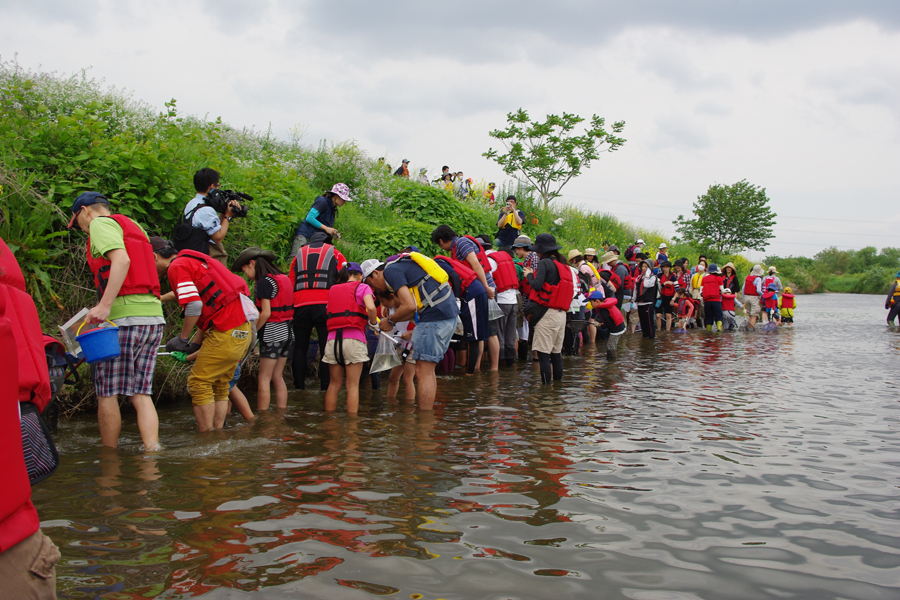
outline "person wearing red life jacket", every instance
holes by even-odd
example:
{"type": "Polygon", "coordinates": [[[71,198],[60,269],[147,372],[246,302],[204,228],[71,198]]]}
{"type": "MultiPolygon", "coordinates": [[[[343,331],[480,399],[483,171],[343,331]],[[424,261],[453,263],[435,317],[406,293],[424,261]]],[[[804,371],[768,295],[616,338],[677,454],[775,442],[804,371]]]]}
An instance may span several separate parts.
{"type": "Polygon", "coordinates": [[[0,495],[0,576],[3,582],[3,598],[56,599],[55,567],[60,558],[59,549],[41,532],[39,516],[31,500],[32,491],[23,451],[21,415],[21,403],[30,402],[42,412],[51,399],[50,380],[44,350],[40,323],[35,305],[25,286],[25,279],[13,254],[4,241],[0,238],[0,362],[4,367],[4,375],[0,380],[0,457],[3,491],[0,495]]]}
{"type": "Polygon", "coordinates": [[[720,272],[716,264],[710,264],[707,270],[707,275],[702,279],[701,286],[701,293],[704,304],[704,321],[707,331],[711,331],[714,324],[717,328],[717,332],[723,332],[723,317],[722,300],[723,284],[720,272]]]}
{"type": "MultiPolygon", "coordinates": [[[[245,312],[242,297],[250,294],[246,282],[210,256],[191,250],[176,251],[170,241],[152,236],[151,241],[160,277],[166,276],[183,310],[184,319],[180,332],[166,344],[167,351],[188,353],[188,347],[201,343],[187,382],[199,431],[204,432],[223,427],[229,408],[230,383],[241,360],[247,352],[252,338],[252,327],[245,312]],[[190,341],[195,325],[198,331],[193,345],[190,341]]],[[[254,418],[246,398],[241,395],[230,399],[244,418],[249,421],[254,418]]]]}
{"type": "Polygon", "coordinates": [[[736,306],[744,307],[737,298],[736,294],[729,288],[726,287],[723,292],[722,297],[722,305],[724,329],[728,331],[737,329],[736,314],[736,306]]]}
{"type": "Polygon", "coordinates": [[[667,260],[659,264],[661,272],[658,277],[659,281],[660,297],[660,306],[656,315],[657,324],[657,329],[662,328],[662,320],[665,316],[665,330],[670,331],[672,327],[672,323],[674,312],[673,300],[677,283],[677,276],[672,271],[671,265],[667,260]]]}
{"type": "Polygon", "coordinates": [[[98,304],[91,308],[85,319],[85,325],[99,324],[109,320],[118,326],[120,356],[109,361],[95,364],[92,370],[98,401],[98,419],[101,441],[104,446],[116,448],[121,430],[120,395],[128,397],[137,412],[138,427],[146,450],[159,449],[158,418],[152,399],[152,386],[158,349],[162,339],[165,321],[160,300],[160,286],[152,249],[148,236],[141,227],[123,215],[111,214],[107,198],[98,192],[84,192],[73,201],[70,229],[76,227],[89,235],[87,243],[87,260],[97,292],[98,304]]]}
{"type": "Polygon", "coordinates": [[[694,313],[694,304],[692,300],[689,296],[686,288],[682,287],[677,287],[674,301],[676,305],[677,309],[676,315],[678,320],[675,331],[678,332],[686,332],[690,321],[694,313]]]}
{"type": "Polygon", "coordinates": [[[293,287],[289,279],[276,265],[276,258],[273,252],[256,247],[251,247],[244,250],[233,262],[232,271],[241,272],[254,283],[254,302],[260,314],[257,325],[259,344],[259,366],[257,400],[257,411],[268,410],[271,400],[270,385],[275,391],[276,409],[286,409],[288,390],[283,378],[284,369],[293,347],[293,287]]]}
{"type": "Polygon", "coordinates": [[[590,300],[600,301],[596,308],[596,319],[600,328],[606,330],[608,334],[606,352],[607,359],[610,361],[617,359],[617,346],[626,329],[625,319],[621,312],[617,307],[617,301],[615,297],[603,298],[599,290],[591,293],[590,300]]]}
{"type": "Polygon", "coordinates": [[[553,380],[562,380],[563,370],[561,353],[565,334],[566,314],[571,305],[575,287],[572,271],[559,253],[560,247],[552,234],[542,233],[536,237],[532,249],[540,258],[536,272],[527,267],[524,272],[530,288],[529,297],[525,307],[525,314],[534,332],[532,347],[538,356],[542,383],[549,384],[553,380]]]}
{"type": "Polygon", "coordinates": [[[764,313],[768,322],[779,322],[780,317],[778,309],[779,297],[775,283],[770,283],[767,288],[763,293],[762,297],[764,313]]]}
{"type": "Polygon", "coordinates": [[[347,410],[349,414],[357,414],[359,404],[359,384],[364,365],[369,359],[365,330],[367,326],[376,327],[378,323],[376,312],[374,292],[370,286],[362,282],[362,269],[358,263],[350,262],[336,284],[329,289],[327,309],[328,321],[328,337],[325,347],[324,361],[330,368],[330,382],[325,398],[325,411],[333,411],[337,408],[338,394],[346,378],[347,400],[347,410]]]}
{"type": "Polygon", "coordinates": [[[745,278],[742,289],[742,299],[748,319],[748,325],[751,329],[755,327],[758,319],[762,315],[763,278],[764,273],[762,266],[757,264],[753,268],[750,274],[745,278]]]}
{"type": "MultiPolygon", "coordinates": [[[[516,358],[518,295],[519,279],[515,264],[510,254],[504,251],[485,250],[492,267],[491,275],[496,285],[496,301],[504,315],[490,323],[496,323],[498,347],[497,364],[502,359],[507,366],[512,366],[516,358]]],[[[487,236],[482,236],[483,242],[488,242],[487,236]]],[[[489,346],[495,338],[491,337],[489,341],[489,346]]],[[[494,368],[494,361],[492,356],[492,371],[494,368]]]]}
{"type": "MultiPolygon", "coordinates": [[[[292,260],[288,273],[294,292],[294,346],[292,364],[294,389],[304,390],[307,371],[307,358],[312,330],[316,330],[318,340],[326,340],[327,334],[327,311],[328,291],[337,279],[339,271],[345,267],[346,260],[341,252],[327,241],[328,235],[321,230],[310,234],[309,241],[303,244],[292,260]]],[[[329,370],[320,359],[324,354],[324,344],[320,341],[319,346],[319,368],[320,390],[328,390],[329,370]]]]}

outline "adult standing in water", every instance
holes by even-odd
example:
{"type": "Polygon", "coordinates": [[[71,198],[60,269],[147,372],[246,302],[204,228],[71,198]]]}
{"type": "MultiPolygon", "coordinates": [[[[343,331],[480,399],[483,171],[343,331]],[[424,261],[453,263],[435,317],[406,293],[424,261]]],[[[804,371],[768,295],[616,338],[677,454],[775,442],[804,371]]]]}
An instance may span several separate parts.
{"type": "Polygon", "coordinates": [[[756,264],[753,268],[745,280],[743,286],[742,294],[743,298],[743,302],[748,319],[748,323],[749,327],[754,328],[758,319],[761,315],[762,309],[761,299],[763,294],[763,277],[764,273],[761,265],[756,264]]]}
{"type": "Polygon", "coordinates": [[[437,384],[435,369],[447,351],[456,326],[459,313],[447,274],[433,260],[417,254],[413,256],[403,256],[387,265],[373,258],[362,262],[363,281],[371,286],[379,296],[395,294],[397,304],[391,317],[379,321],[379,328],[385,332],[393,330],[397,322],[413,320],[417,315],[418,321],[411,336],[412,350],[411,357],[415,361],[418,403],[419,410],[432,410],[436,396],[437,384]]]}
{"type": "Polygon", "coordinates": [[[524,273],[530,288],[529,297],[525,307],[525,313],[534,332],[532,348],[538,355],[542,383],[547,384],[554,380],[562,380],[563,368],[561,354],[565,334],[566,314],[571,305],[575,287],[572,271],[559,253],[561,247],[557,244],[554,235],[543,233],[537,236],[531,248],[540,258],[536,271],[526,267],[524,273]]]}
{"type": "Polygon", "coordinates": [[[898,271],[895,276],[896,280],[892,285],[888,293],[885,304],[885,309],[889,311],[887,318],[888,325],[894,325],[894,322],[900,312],[900,271],[898,271]]]}
{"type": "Polygon", "coordinates": [[[653,273],[653,268],[650,260],[645,258],[640,261],[640,273],[636,278],[634,297],[642,330],[643,338],[654,339],[656,327],[655,312],[655,305],[657,297],[657,278],[653,273]]]}
{"type": "Polygon", "coordinates": [[[85,319],[87,325],[102,323],[108,319],[117,325],[120,356],[109,361],[98,363],[92,369],[98,401],[98,419],[101,441],[104,446],[116,448],[121,429],[120,395],[127,396],[136,410],[139,430],[147,450],[159,449],[158,417],[151,395],[157,352],[162,339],[165,321],[160,300],[160,284],[150,240],[142,228],[124,215],[111,214],[107,198],[98,192],[84,192],[72,204],[71,228],[77,227],[88,234],[87,259],[96,287],[98,302],[88,313],[85,319]]]}
{"type": "Polygon", "coordinates": [[[330,244],[334,238],[339,238],[340,234],[334,226],[337,215],[337,210],[347,202],[351,200],[349,188],[345,183],[336,183],[330,191],[326,191],[315,199],[303,222],[298,226],[294,239],[290,256],[292,258],[298,253],[299,249],[311,239],[314,233],[321,231],[326,235],[326,242],[330,244]]]}

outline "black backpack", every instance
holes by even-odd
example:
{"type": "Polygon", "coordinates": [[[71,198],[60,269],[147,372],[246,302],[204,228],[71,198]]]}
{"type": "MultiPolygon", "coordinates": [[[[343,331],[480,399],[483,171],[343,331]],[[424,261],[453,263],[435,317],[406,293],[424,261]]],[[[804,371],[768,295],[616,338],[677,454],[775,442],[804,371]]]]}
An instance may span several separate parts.
{"type": "Polygon", "coordinates": [[[173,232],[172,239],[173,244],[176,250],[192,250],[209,255],[209,245],[210,239],[205,229],[196,227],[192,225],[192,220],[194,215],[197,210],[208,205],[201,203],[186,215],[183,214],[180,221],[176,226],[173,232]]]}

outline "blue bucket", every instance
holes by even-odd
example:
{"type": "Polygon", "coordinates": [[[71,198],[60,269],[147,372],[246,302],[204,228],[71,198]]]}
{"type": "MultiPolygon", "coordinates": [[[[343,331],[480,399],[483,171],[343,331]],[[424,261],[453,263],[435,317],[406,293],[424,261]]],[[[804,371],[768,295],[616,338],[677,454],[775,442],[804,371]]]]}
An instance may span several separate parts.
{"type": "MultiPolygon", "coordinates": [[[[118,328],[113,323],[113,327],[107,328],[97,328],[76,336],[76,340],[80,345],[84,354],[86,361],[91,364],[108,361],[120,356],[120,349],[118,335],[118,328]]],[[[84,325],[84,322],[78,330],[79,332],[84,325]]]]}

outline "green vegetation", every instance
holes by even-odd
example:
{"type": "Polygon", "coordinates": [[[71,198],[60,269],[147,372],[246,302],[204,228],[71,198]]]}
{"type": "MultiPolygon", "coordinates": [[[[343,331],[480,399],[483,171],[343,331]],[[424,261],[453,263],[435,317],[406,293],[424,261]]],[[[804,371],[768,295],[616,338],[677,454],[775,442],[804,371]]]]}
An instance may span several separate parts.
{"type": "Polygon", "coordinates": [[[830,292],[876,294],[886,294],[900,266],[900,248],[882,248],[880,252],[875,247],[867,247],[857,251],[851,250],[844,251],[831,247],[816,254],[813,258],[797,257],[782,258],[777,256],[767,257],[766,263],[777,267],[783,280],[791,281],[801,293],[830,292]]]}
{"type": "Polygon", "coordinates": [[[504,155],[491,148],[482,155],[494,160],[502,167],[507,175],[515,176],[529,185],[537,192],[546,208],[552,200],[558,197],[563,186],[590,166],[591,162],[598,159],[601,151],[614,152],[627,140],[616,136],[624,130],[624,121],[615,122],[609,132],[605,128],[605,119],[594,114],[582,136],[573,134],[575,127],[586,119],[573,114],[548,115],[545,122],[531,121],[526,111],[521,109],[508,115],[508,128],[489,132],[490,136],[501,141],[506,151],[504,155]]]}
{"type": "Polygon", "coordinates": [[[732,185],[715,184],[710,186],[706,194],[699,196],[693,206],[694,218],[689,220],[680,215],[674,223],[679,233],[687,241],[703,247],[710,247],[721,253],[738,253],[748,249],[764,251],[773,235],[772,227],[775,223],[776,214],[769,208],[765,190],[743,180],[732,185]]]}

